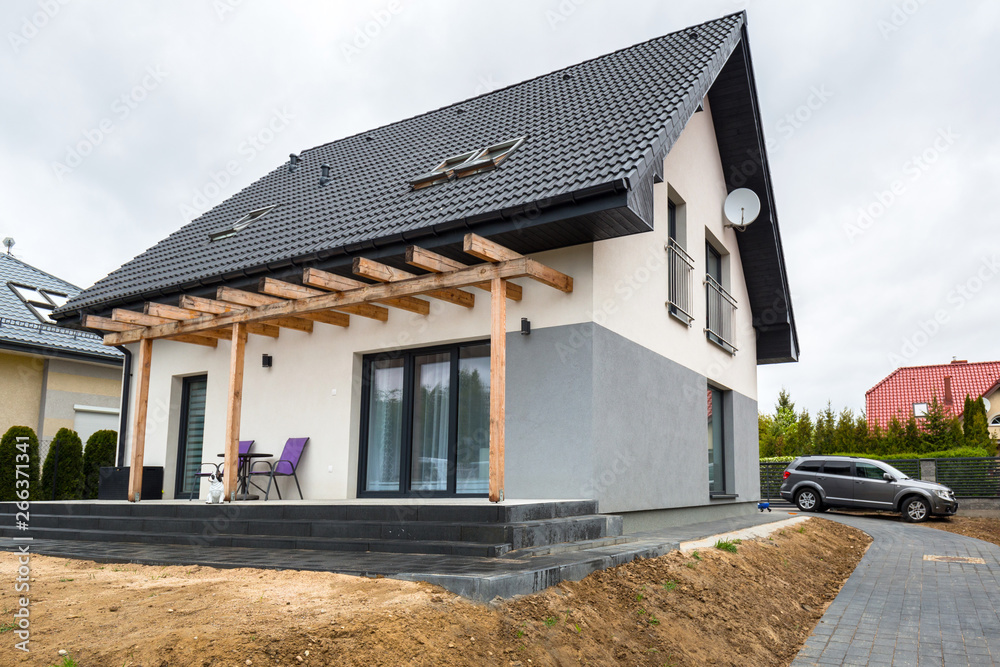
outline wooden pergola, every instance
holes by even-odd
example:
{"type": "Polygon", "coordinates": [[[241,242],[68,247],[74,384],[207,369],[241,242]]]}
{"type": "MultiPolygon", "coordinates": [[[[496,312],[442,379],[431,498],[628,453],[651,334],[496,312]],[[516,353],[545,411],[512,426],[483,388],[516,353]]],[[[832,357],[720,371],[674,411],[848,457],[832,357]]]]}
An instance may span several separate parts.
{"type": "MultiPolygon", "coordinates": [[[[136,367],[136,395],[128,497],[131,502],[140,501],[152,349],[152,341],[159,339],[216,347],[220,339],[231,341],[229,389],[226,423],[224,469],[236,470],[242,403],[245,347],[250,334],[277,338],[282,328],[311,333],[316,323],[348,327],[351,315],[386,321],[390,307],[425,315],[431,310],[426,296],[471,309],[475,304],[475,294],[461,288],[474,287],[491,292],[491,325],[489,473],[489,499],[495,503],[504,499],[504,461],[506,301],[522,299],[522,288],[512,279],[529,278],[566,293],[573,291],[573,278],[487,239],[470,233],[464,237],[463,252],[487,263],[469,265],[416,246],[406,248],[405,262],[430,273],[419,275],[364,258],[354,258],[352,273],[375,282],[369,283],[312,268],[304,269],[300,285],[265,277],[261,279],[256,293],[225,287],[218,288],[215,300],[183,294],[177,306],[149,302],[143,312],[115,309],[110,318],[84,314],[83,327],[107,332],[103,344],[111,346],[140,342],[136,367]]],[[[225,475],[225,498],[235,500],[237,475],[225,475]]]]}

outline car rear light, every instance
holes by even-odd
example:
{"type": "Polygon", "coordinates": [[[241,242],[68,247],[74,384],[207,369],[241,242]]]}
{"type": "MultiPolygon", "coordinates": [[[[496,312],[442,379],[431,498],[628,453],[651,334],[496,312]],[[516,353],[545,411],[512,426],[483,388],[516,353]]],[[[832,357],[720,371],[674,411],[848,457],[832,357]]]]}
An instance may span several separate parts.
{"type": "Polygon", "coordinates": [[[786,470],[783,473],[783,479],[787,479],[790,475],[790,471],[786,470]]]}

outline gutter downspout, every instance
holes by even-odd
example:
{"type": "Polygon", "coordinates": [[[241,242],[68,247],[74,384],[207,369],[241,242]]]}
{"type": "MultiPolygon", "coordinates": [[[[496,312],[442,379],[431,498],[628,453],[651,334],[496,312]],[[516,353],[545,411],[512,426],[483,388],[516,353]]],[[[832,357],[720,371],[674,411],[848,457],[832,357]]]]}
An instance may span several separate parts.
{"type": "Polygon", "coordinates": [[[115,346],[124,355],[122,389],[122,395],[120,411],[120,418],[117,453],[117,467],[124,467],[125,442],[128,426],[131,377],[132,354],[125,346],[115,346]]]}

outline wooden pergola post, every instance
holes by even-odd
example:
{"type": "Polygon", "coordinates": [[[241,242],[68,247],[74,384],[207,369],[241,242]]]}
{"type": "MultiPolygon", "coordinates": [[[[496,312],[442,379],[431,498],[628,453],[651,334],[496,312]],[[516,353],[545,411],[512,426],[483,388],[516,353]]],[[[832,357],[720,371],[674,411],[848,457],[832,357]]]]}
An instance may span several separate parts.
{"type": "Polygon", "coordinates": [[[233,324],[232,333],[229,392],[227,407],[224,466],[225,498],[231,501],[235,500],[238,480],[238,443],[240,432],[245,352],[248,335],[246,322],[233,324]]]}
{"type": "Polygon", "coordinates": [[[151,365],[152,339],[142,339],[139,344],[139,355],[137,365],[135,413],[130,462],[128,497],[129,502],[138,502],[141,498],[141,493],[145,435],[148,407],[149,381],[151,365]]]}
{"type": "Polygon", "coordinates": [[[501,502],[504,498],[505,398],[506,326],[506,315],[507,281],[501,278],[492,278],[491,283],[491,350],[490,373],[490,428],[489,451],[489,499],[493,502],[501,502]]]}

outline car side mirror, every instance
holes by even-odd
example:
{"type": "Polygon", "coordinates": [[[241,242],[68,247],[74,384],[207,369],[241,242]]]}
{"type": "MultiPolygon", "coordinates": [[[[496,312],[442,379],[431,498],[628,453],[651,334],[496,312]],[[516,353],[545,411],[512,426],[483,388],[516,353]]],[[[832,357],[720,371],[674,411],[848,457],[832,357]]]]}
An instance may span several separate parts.
{"type": "Polygon", "coordinates": [[[883,475],[883,479],[886,481],[892,482],[896,481],[893,475],[887,472],[886,471],[883,475]]]}

